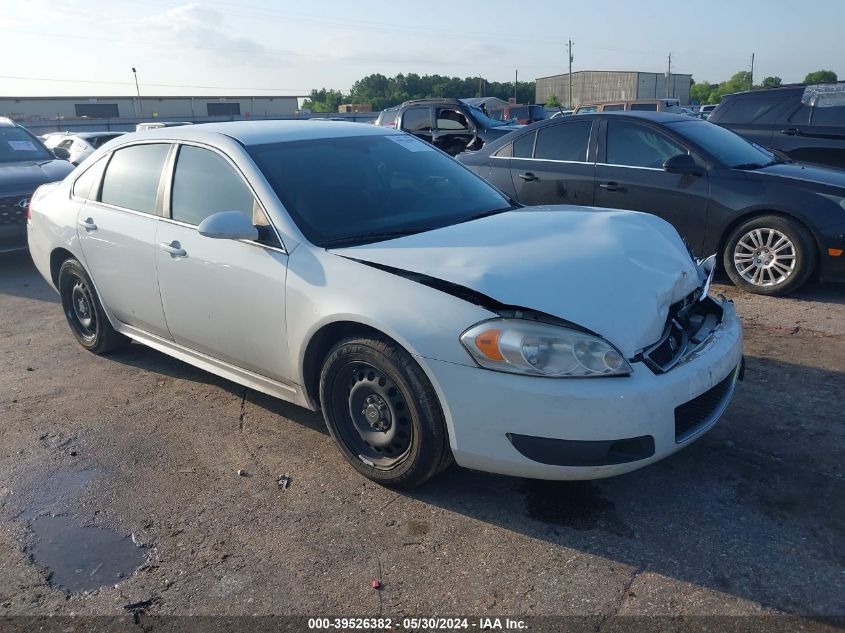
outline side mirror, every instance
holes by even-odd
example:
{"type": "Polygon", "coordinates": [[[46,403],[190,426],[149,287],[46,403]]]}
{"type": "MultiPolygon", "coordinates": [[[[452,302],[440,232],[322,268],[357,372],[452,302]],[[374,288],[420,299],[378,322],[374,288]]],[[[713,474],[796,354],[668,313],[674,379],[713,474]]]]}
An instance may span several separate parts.
{"type": "Polygon", "coordinates": [[[694,174],[699,172],[694,158],[688,154],[680,154],[671,157],[663,163],[663,169],[668,172],[682,174],[694,174]]]}
{"type": "Polygon", "coordinates": [[[57,159],[64,160],[70,160],[70,152],[66,148],[60,147],[56,147],[51,150],[53,154],[57,159]]]}
{"type": "Polygon", "coordinates": [[[198,229],[199,234],[209,238],[238,240],[242,239],[251,240],[257,240],[259,236],[257,229],[241,211],[227,211],[217,213],[207,217],[199,224],[198,229]]]}

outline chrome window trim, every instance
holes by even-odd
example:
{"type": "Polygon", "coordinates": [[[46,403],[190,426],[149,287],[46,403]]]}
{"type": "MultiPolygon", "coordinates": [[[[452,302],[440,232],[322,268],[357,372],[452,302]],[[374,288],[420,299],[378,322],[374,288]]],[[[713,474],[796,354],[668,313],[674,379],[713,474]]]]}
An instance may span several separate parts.
{"type": "Polygon", "coordinates": [[[615,167],[619,167],[633,169],[641,169],[645,170],[665,172],[664,168],[645,167],[630,165],[614,164],[612,163],[598,162],[595,164],[604,166],[615,167]]]}
{"type": "Polygon", "coordinates": [[[490,158],[496,158],[502,160],[517,160],[532,161],[543,162],[556,163],[571,164],[594,165],[595,163],[588,161],[572,161],[568,160],[548,159],[529,158],[525,158],[513,159],[509,157],[502,157],[494,156],[490,158]]]}

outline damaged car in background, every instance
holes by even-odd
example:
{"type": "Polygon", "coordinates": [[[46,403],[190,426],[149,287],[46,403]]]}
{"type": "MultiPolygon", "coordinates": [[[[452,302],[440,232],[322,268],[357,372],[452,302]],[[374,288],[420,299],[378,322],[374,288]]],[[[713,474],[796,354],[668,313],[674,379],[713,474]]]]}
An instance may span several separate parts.
{"type": "Polygon", "coordinates": [[[682,449],[713,426],[729,404],[742,369],[742,331],[732,303],[707,293],[714,262],[695,262],[675,230],[662,219],[644,213],[563,206],[521,207],[433,146],[395,130],[333,122],[261,121],[198,125],[128,134],[107,144],[60,184],[40,188],[33,199],[28,227],[31,254],[40,272],[58,291],[71,332],[85,349],[103,355],[135,340],[245,386],[321,412],[342,454],[358,472],[383,485],[410,487],[427,481],[454,461],[465,467],[517,476],[550,479],[593,479],[632,471],[682,449]]]}

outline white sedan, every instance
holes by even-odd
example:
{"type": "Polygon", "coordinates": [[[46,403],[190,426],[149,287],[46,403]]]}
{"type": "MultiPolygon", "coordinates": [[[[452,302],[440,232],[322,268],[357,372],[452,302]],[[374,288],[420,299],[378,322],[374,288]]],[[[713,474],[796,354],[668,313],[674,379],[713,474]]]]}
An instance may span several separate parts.
{"type": "Polygon", "coordinates": [[[102,145],[121,135],[125,132],[93,132],[67,133],[53,133],[42,136],[48,149],[60,148],[68,152],[67,160],[74,165],[78,165],[102,145]]]}
{"type": "Polygon", "coordinates": [[[694,261],[673,227],[651,214],[572,207],[520,207],[442,152],[410,136],[389,129],[336,122],[261,121],[196,125],[128,134],[105,145],[61,183],[42,186],[32,198],[29,247],[39,271],[58,290],[71,331],[83,347],[97,354],[113,352],[132,339],[253,389],[321,412],[344,457],[362,474],[382,484],[409,487],[425,481],[452,463],[485,471],[545,479],[588,479],[617,475],[654,462],[689,444],[712,426],[727,407],[742,369],[742,331],[731,302],[707,296],[708,268],[694,261]]]}

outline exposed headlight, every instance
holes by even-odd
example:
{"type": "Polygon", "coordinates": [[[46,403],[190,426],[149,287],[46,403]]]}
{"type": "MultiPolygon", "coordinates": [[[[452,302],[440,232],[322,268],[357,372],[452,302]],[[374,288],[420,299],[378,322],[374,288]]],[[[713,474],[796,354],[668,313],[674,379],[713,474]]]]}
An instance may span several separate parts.
{"type": "Polygon", "coordinates": [[[594,377],[631,374],[633,370],[619,351],[599,337],[560,326],[518,319],[495,319],[476,324],[460,336],[461,342],[480,366],[494,370],[519,374],[553,377],[594,377]]]}

